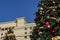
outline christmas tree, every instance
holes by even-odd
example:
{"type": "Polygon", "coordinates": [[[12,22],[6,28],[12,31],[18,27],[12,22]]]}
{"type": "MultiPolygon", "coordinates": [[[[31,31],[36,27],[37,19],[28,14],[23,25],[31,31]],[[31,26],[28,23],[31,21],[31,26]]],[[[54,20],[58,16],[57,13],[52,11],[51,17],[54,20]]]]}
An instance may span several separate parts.
{"type": "Polygon", "coordinates": [[[55,38],[55,39],[52,38],[59,36],[57,37],[60,37],[60,0],[41,0],[38,4],[38,11],[36,13],[35,19],[34,20],[36,24],[36,27],[33,28],[32,35],[30,35],[31,39],[33,40],[60,40],[60,39],[55,38]]]}

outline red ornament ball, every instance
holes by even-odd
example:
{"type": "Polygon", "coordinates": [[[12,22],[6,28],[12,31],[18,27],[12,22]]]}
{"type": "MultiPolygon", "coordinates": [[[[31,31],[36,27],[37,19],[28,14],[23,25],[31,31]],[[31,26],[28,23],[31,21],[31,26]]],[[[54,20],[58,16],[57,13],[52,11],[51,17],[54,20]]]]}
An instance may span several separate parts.
{"type": "Polygon", "coordinates": [[[52,34],[55,34],[56,30],[55,32],[55,29],[54,29],[50,30],[51,35],[52,34]]]}
{"type": "Polygon", "coordinates": [[[52,1],[48,1],[48,5],[51,5],[52,3],[52,1]]]}
{"type": "Polygon", "coordinates": [[[45,25],[47,25],[48,27],[49,24],[48,20],[47,22],[46,20],[45,25]]]}

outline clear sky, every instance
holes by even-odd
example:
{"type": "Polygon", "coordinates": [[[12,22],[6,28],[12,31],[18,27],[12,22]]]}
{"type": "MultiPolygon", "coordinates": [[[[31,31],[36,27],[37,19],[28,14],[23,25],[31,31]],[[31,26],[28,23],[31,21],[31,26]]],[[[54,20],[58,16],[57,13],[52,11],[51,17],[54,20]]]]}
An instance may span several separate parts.
{"type": "Polygon", "coordinates": [[[37,10],[38,7],[37,7],[39,0],[0,0],[0,22],[4,22],[8,21],[15,20],[15,18],[24,17],[26,17],[27,21],[30,22],[34,22],[34,14],[37,10]]]}

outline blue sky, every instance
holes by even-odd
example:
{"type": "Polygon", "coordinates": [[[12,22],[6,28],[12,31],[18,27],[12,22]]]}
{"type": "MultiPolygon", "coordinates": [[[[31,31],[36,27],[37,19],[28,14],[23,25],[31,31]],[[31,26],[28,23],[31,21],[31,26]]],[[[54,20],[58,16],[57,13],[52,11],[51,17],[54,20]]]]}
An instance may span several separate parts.
{"type": "Polygon", "coordinates": [[[0,22],[3,22],[15,20],[15,18],[24,17],[26,17],[27,21],[30,22],[34,22],[34,14],[37,10],[38,7],[37,7],[39,0],[0,0],[0,22]]]}

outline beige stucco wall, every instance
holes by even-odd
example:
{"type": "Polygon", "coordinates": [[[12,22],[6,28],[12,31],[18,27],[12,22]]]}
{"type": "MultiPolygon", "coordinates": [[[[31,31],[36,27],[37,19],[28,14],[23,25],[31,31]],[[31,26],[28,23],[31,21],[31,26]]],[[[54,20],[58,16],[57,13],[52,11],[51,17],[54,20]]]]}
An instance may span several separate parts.
{"type": "Polygon", "coordinates": [[[16,26],[16,23],[14,22],[8,22],[0,24],[1,29],[2,28],[6,28],[16,26]]]}
{"type": "Polygon", "coordinates": [[[25,26],[26,22],[25,17],[24,19],[22,18],[17,18],[17,25],[18,27],[25,26]]]}

